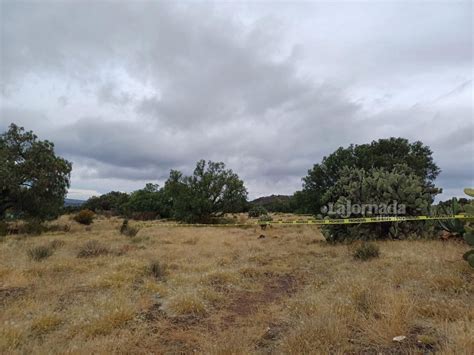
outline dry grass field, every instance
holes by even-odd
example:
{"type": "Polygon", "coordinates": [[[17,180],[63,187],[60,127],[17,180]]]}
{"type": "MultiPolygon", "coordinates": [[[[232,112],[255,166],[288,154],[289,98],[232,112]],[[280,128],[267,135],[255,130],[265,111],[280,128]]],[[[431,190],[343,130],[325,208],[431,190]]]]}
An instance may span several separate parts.
{"type": "Polygon", "coordinates": [[[364,353],[368,354],[409,353],[474,354],[474,273],[460,257],[468,246],[452,241],[393,241],[379,242],[381,257],[368,261],[357,261],[352,256],[351,247],[327,245],[316,226],[275,226],[262,231],[257,227],[242,228],[190,227],[159,227],[157,222],[140,222],[141,228],[135,238],[119,234],[121,219],[98,218],[91,227],[82,226],[64,216],[55,224],[70,224],[70,231],[49,233],[38,236],[8,236],[0,244],[0,353],[195,353],[218,354],[278,353],[293,354],[316,353],[364,353]],[[53,254],[39,261],[31,259],[28,250],[46,245],[53,254]],[[400,343],[392,339],[402,335],[407,337],[400,343]]]}

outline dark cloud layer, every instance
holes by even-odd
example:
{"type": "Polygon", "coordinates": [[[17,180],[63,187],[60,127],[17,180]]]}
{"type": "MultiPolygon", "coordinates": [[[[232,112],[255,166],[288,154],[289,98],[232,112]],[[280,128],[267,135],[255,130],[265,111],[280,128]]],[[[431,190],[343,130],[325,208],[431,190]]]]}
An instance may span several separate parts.
{"type": "Polygon", "coordinates": [[[472,3],[335,3],[181,4],[146,2],[33,2],[1,1],[0,130],[14,121],[55,142],[58,151],[74,162],[73,196],[117,189],[131,190],[147,181],[163,181],[172,167],[191,171],[195,161],[202,158],[224,161],[246,180],[251,196],[270,193],[291,193],[301,186],[301,178],[312,165],[338,147],[393,136],[402,136],[431,145],[436,160],[443,170],[438,183],[446,188],[445,197],[462,194],[462,187],[474,184],[474,131],[472,97],[472,3]]]}

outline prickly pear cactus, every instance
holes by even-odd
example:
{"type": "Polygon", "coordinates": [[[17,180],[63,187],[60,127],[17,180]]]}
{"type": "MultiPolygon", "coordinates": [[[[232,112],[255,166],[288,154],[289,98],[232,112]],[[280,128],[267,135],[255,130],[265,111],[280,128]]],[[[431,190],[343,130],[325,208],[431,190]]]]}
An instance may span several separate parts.
{"type": "MultiPolygon", "coordinates": [[[[465,240],[473,249],[470,250],[463,255],[464,260],[466,260],[473,269],[474,267],[474,228],[470,224],[465,227],[465,232],[463,236],[465,240]]],[[[465,209],[467,214],[474,216],[474,204],[472,200],[469,205],[467,205],[465,209]]],[[[464,191],[468,196],[474,197],[474,189],[470,188],[466,188],[464,191]]]]}
{"type": "MultiPolygon", "coordinates": [[[[368,170],[351,168],[343,168],[339,179],[335,185],[326,191],[322,199],[323,203],[327,208],[323,213],[332,218],[355,218],[373,216],[396,215],[407,216],[428,215],[434,195],[428,190],[423,181],[404,165],[397,165],[391,170],[373,168],[368,170]],[[370,209],[364,211],[349,207],[354,205],[363,206],[393,206],[395,201],[399,207],[403,205],[403,211],[386,211],[370,209]],[[338,212],[342,211],[345,215],[338,212]]],[[[412,221],[414,222],[394,222],[354,225],[341,225],[323,226],[322,231],[328,242],[341,242],[355,240],[362,240],[392,238],[398,239],[428,237],[434,234],[434,223],[412,221]]]]}
{"type": "MultiPolygon", "coordinates": [[[[465,225],[464,221],[457,219],[449,219],[447,220],[438,221],[438,222],[442,229],[453,234],[459,235],[463,235],[465,232],[465,225]]],[[[456,198],[452,198],[450,206],[441,205],[437,208],[436,213],[440,215],[457,215],[463,212],[461,206],[456,198]]]]}

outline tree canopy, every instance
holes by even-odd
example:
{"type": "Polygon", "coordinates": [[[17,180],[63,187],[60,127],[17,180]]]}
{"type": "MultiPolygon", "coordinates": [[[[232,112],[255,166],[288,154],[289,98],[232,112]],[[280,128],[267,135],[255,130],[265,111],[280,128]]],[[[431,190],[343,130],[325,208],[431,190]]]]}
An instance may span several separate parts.
{"type": "Polygon", "coordinates": [[[30,218],[46,219],[56,217],[64,203],[64,199],[70,184],[71,163],[55,154],[54,149],[54,144],[46,140],[42,141],[31,131],[27,131],[22,127],[11,124],[8,130],[0,135],[0,219],[4,219],[7,212],[23,217],[30,218]]]}
{"type": "Polygon", "coordinates": [[[110,211],[116,214],[120,214],[124,212],[123,208],[125,204],[129,201],[130,196],[126,193],[117,191],[111,191],[111,192],[104,194],[100,196],[94,196],[88,199],[85,204],[82,205],[82,208],[88,209],[95,212],[102,211],[110,211]]]}
{"type": "Polygon", "coordinates": [[[247,191],[242,180],[231,169],[225,169],[225,163],[200,160],[191,176],[185,176],[181,171],[171,170],[169,177],[162,188],[155,184],[149,183],[143,188],[128,194],[117,192],[113,192],[97,197],[90,198],[84,206],[93,210],[108,210],[138,219],[153,219],[159,217],[167,218],[171,217],[181,221],[209,223],[213,218],[218,217],[230,212],[241,212],[247,205],[247,191]]]}
{"type": "Polygon", "coordinates": [[[303,196],[299,196],[301,202],[305,204],[304,211],[311,213],[318,214],[323,204],[322,198],[325,192],[335,185],[340,178],[344,167],[369,170],[373,168],[383,168],[390,171],[400,164],[405,164],[410,171],[421,179],[425,188],[430,189],[433,195],[437,192],[433,183],[440,172],[439,167],[434,163],[431,149],[419,141],[411,143],[405,138],[392,138],[386,139],[380,139],[369,144],[351,145],[346,148],[341,147],[328,156],[323,158],[322,162],[313,166],[308,172],[307,176],[303,178],[303,196]]]}
{"type": "Polygon", "coordinates": [[[230,169],[225,169],[225,164],[221,162],[216,162],[200,160],[196,165],[193,175],[189,176],[185,176],[181,173],[177,171],[171,171],[170,176],[165,184],[164,191],[173,210],[173,217],[190,222],[207,222],[213,217],[219,217],[226,213],[239,212],[245,208],[247,197],[247,191],[242,180],[230,169]]]}

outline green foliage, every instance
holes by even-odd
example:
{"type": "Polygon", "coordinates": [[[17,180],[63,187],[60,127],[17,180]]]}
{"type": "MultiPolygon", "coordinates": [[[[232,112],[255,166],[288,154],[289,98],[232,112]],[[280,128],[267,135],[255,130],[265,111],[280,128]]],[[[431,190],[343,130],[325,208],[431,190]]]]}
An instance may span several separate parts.
{"type": "Polygon", "coordinates": [[[53,247],[49,245],[45,246],[37,246],[29,249],[27,253],[28,253],[29,258],[35,261],[39,261],[43,260],[47,258],[53,254],[53,247]]]}
{"type": "Polygon", "coordinates": [[[257,206],[254,206],[249,210],[248,215],[250,217],[259,217],[262,215],[266,215],[268,212],[265,207],[264,207],[260,205],[255,205],[257,206]]]}
{"type": "Polygon", "coordinates": [[[133,227],[130,226],[129,223],[128,219],[125,219],[122,224],[120,228],[120,233],[128,237],[135,237],[139,230],[139,228],[133,227]]]}
{"type": "Polygon", "coordinates": [[[126,213],[135,219],[146,220],[156,219],[160,214],[169,215],[164,209],[164,195],[162,191],[160,191],[158,185],[149,183],[145,187],[132,193],[127,203],[122,206],[126,213]]]}
{"type": "Polygon", "coordinates": [[[74,220],[80,224],[89,225],[93,223],[93,220],[95,216],[94,212],[90,210],[86,209],[80,211],[74,216],[74,220]]]}
{"type": "Polygon", "coordinates": [[[388,139],[380,139],[369,144],[357,145],[351,145],[346,148],[340,148],[328,156],[323,158],[322,163],[314,165],[303,180],[303,196],[296,196],[303,205],[300,209],[307,213],[319,214],[324,203],[322,199],[325,192],[334,186],[340,178],[344,168],[363,169],[367,171],[373,168],[381,168],[391,171],[395,165],[405,164],[415,176],[420,178],[426,191],[430,191],[432,197],[439,192],[432,183],[441,170],[433,161],[431,149],[418,141],[413,143],[403,138],[392,138],[388,139]]]}
{"type": "Polygon", "coordinates": [[[213,218],[222,216],[226,213],[235,213],[243,210],[246,204],[247,192],[242,180],[231,169],[225,169],[225,164],[221,162],[206,162],[202,160],[197,163],[193,175],[189,176],[184,176],[181,172],[175,171],[171,171],[170,176],[165,185],[163,193],[165,203],[172,212],[172,216],[178,220],[189,222],[196,222],[209,223],[213,218]]]}
{"type": "Polygon", "coordinates": [[[39,235],[46,231],[47,231],[47,229],[40,220],[34,219],[30,220],[28,220],[24,225],[23,224],[19,230],[20,233],[24,234],[35,235],[39,235]]]}
{"type": "Polygon", "coordinates": [[[463,254],[463,259],[467,261],[468,261],[468,259],[472,256],[470,255],[474,255],[474,249],[472,249],[463,254]]]}
{"type": "Polygon", "coordinates": [[[95,240],[91,240],[87,242],[79,249],[77,256],[79,258],[83,258],[96,257],[101,255],[105,255],[110,253],[110,250],[97,241],[95,240]]]}
{"type": "Polygon", "coordinates": [[[124,213],[124,207],[129,200],[130,196],[126,193],[116,191],[112,191],[99,197],[95,196],[90,198],[81,206],[84,209],[88,209],[95,212],[108,211],[115,215],[118,215],[124,213]]]}
{"type": "Polygon", "coordinates": [[[295,205],[293,196],[281,195],[272,195],[270,196],[266,196],[258,198],[250,202],[250,210],[258,206],[264,207],[267,211],[273,212],[291,213],[296,210],[296,205],[295,205]]]}
{"type": "Polygon", "coordinates": [[[470,254],[472,255],[469,255],[467,259],[468,263],[470,266],[470,267],[474,268],[474,254],[470,254]]]}
{"type": "MultiPolygon", "coordinates": [[[[464,226],[464,231],[463,238],[471,248],[474,248],[474,227],[469,223],[464,226]]],[[[474,268],[474,249],[471,249],[462,256],[468,262],[470,266],[474,268]]],[[[465,209],[468,214],[474,216],[474,201],[471,200],[469,204],[465,206],[465,209]]],[[[474,189],[466,188],[465,193],[472,197],[474,196],[474,189]]]]}
{"type": "Polygon", "coordinates": [[[59,213],[63,205],[65,196],[70,184],[71,163],[55,155],[54,144],[48,141],[40,141],[34,133],[26,130],[12,123],[7,131],[0,135],[0,220],[5,218],[7,213],[16,216],[43,219],[55,218],[59,213]]]}
{"type": "MultiPolygon", "coordinates": [[[[427,189],[421,178],[416,175],[405,165],[397,165],[390,171],[383,168],[373,168],[368,170],[351,168],[346,167],[342,169],[340,178],[324,195],[322,200],[325,205],[332,205],[334,211],[343,211],[349,214],[342,216],[346,218],[361,218],[375,212],[379,215],[392,215],[398,212],[404,215],[420,215],[428,213],[432,198],[431,194],[427,189]],[[355,211],[346,207],[350,205],[373,206],[373,208],[360,209],[355,211]],[[381,204],[394,206],[394,211],[382,211],[378,208],[381,204]]],[[[382,223],[351,225],[335,225],[323,227],[323,232],[328,242],[338,242],[346,240],[356,240],[375,239],[391,237],[404,238],[411,236],[428,234],[428,225],[423,222],[388,222],[382,223]]],[[[338,214],[329,216],[333,218],[338,217],[338,214]]]]}
{"type": "Polygon", "coordinates": [[[474,247],[474,228],[470,226],[466,226],[466,231],[464,235],[464,238],[468,245],[474,247]]]}
{"type": "Polygon", "coordinates": [[[380,249],[379,248],[376,244],[368,242],[365,242],[356,248],[353,254],[353,257],[360,260],[364,261],[369,260],[373,258],[379,257],[380,253],[380,249]]]}
{"type": "Polygon", "coordinates": [[[184,176],[180,171],[172,170],[165,186],[160,189],[156,184],[148,184],[143,188],[128,195],[123,193],[115,192],[89,199],[84,206],[96,211],[115,211],[128,218],[147,220],[159,218],[174,218],[181,221],[192,222],[213,223],[227,213],[233,213],[240,212],[247,208],[247,192],[242,182],[232,170],[226,169],[224,163],[207,162],[201,160],[197,164],[192,176],[184,176]]]}
{"type": "Polygon", "coordinates": [[[268,222],[273,221],[273,219],[270,215],[266,214],[259,216],[259,221],[262,222],[268,222]]]}
{"type": "MultiPolygon", "coordinates": [[[[449,201],[441,202],[434,209],[435,215],[455,215],[460,214],[465,210],[461,204],[456,198],[453,198],[449,201]]],[[[444,230],[449,232],[455,234],[463,235],[465,231],[464,227],[466,222],[458,219],[449,219],[447,220],[442,220],[438,221],[439,226],[444,230]]]]}

